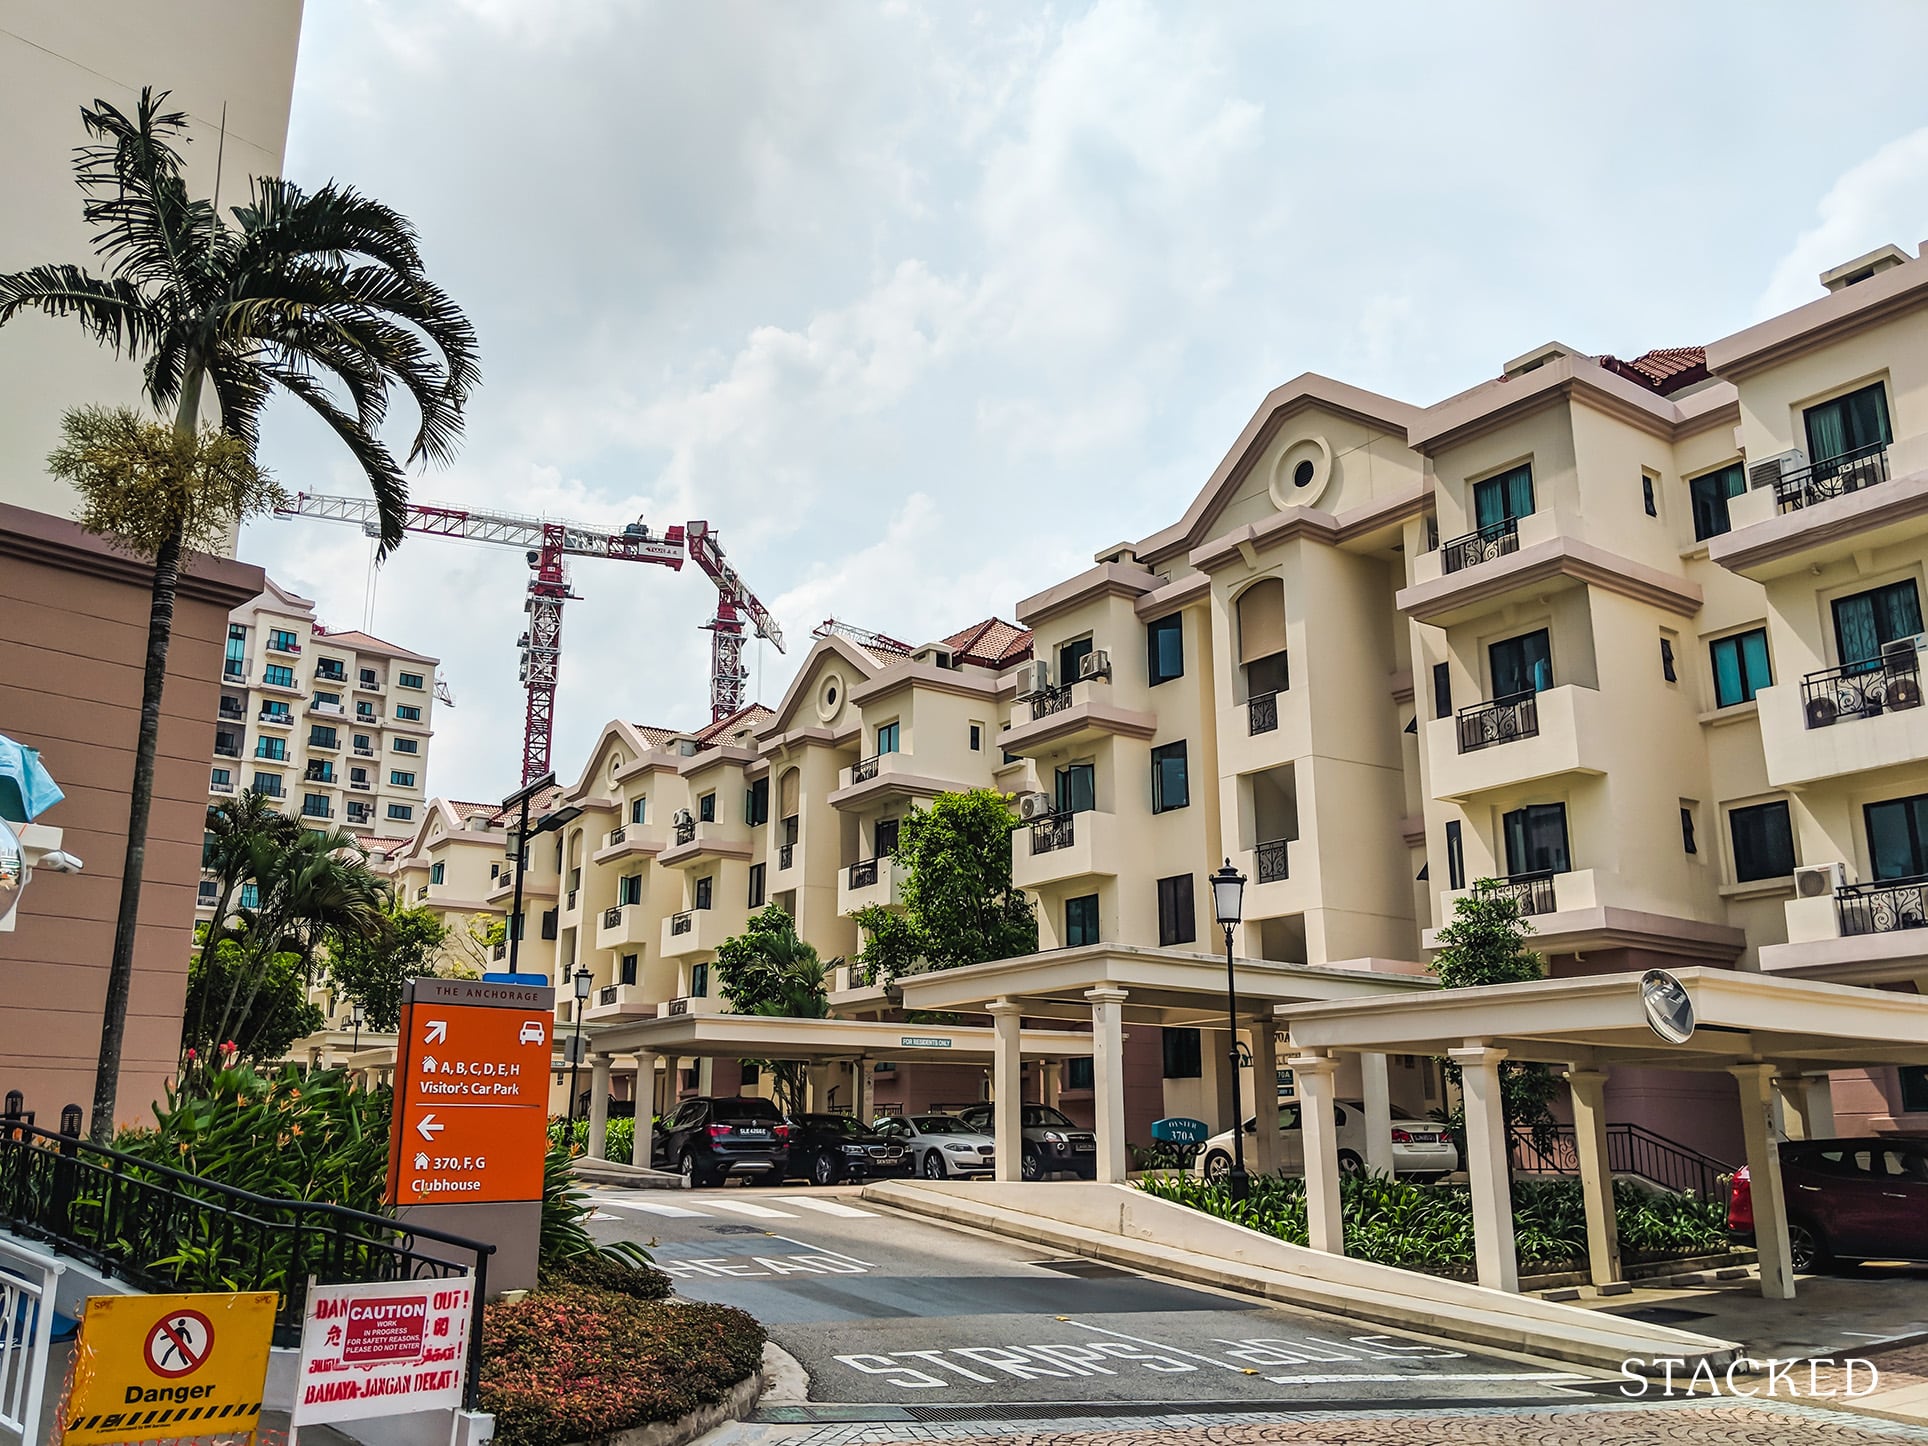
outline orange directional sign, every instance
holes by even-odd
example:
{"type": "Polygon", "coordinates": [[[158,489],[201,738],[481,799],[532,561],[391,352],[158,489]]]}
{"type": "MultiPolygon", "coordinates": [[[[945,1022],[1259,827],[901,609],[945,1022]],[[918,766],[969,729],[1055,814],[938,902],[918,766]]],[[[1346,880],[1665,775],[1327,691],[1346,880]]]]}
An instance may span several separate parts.
{"type": "Polygon", "coordinates": [[[541,1199],[553,1026],[553,989],[462,980],[415,980],[402,1013],[388,1187],[391,1204],[493,1203],[541,1199]]]}

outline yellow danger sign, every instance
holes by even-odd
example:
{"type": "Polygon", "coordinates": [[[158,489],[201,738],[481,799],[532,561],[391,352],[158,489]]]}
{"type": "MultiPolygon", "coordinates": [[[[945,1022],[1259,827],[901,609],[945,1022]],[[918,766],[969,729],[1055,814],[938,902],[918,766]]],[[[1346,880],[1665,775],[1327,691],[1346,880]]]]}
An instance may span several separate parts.
{"type": "Polygon", "coordinates": [[[254,1431],[260,1414],[278,1296],[273,1292],[98,1296],[89,1299],[75,1351],[73,1384],[66,1410],[64,1441],[70,1446],[254,1431]]]}

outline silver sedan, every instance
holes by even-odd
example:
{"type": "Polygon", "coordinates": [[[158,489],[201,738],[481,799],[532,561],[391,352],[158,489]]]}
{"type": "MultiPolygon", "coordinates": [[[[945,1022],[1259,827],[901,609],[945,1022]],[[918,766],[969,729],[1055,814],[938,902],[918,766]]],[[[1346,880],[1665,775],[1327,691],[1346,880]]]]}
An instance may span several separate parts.
{"type": "Polygon", "coordinates": [[[902,1142],[911,1172],[933,1180],[990,1175],[995,1169],[995,1142],[988,1136],[974,1131],[960,1119],[943,1113],[905,1116],[883,1116],[873,1122],[873,1130],[902,1142]]]}

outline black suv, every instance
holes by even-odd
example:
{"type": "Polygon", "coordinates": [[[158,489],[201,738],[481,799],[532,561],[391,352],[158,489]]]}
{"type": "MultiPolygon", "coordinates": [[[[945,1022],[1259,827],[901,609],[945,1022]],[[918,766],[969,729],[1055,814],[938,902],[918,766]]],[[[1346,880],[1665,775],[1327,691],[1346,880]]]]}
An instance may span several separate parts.
{"type": "Polygon", "coordinates": [[[846,1179],[859,1180],[885,1175],[894,1176],[904,1173],[904,1153],[901,1143],[859,1123],[854,1117],[825,1113],[798,1115],[791,1123],[788,1174],[806,1176],[816,1185],[827,1186],[846,1179]]]}
{"type": "MultiPolygon", "coordinates": [[[[1039,1180],[1052,1173],[1073,1173],[1086,1180],[1096,1179],[1096,1135],[1074,1124],[1066,1115],[1051,1106],[1027,1103],[1020,1106],[1021,1133],[1022,1137],[1020,1168],[1024,1180],[1039,1180]]],[[[972,1128],[986,1135],[994,1135],[995,1113],[993,1104],[983,1104],[960,1111],[958,1117],[972,1128]]]]}
{"type": "Polygon", "coordinates": [[[719,1185],[727,1174],[740,1174],[768,1184],[782,1181],[788,1169],[790,1127],[772,1101],[753,1097],[702,1098],[686,1101],[664,1118],[655,1137],[651,1164],[683,1174],[686,1184],[695,1187],[719,1185]]]}

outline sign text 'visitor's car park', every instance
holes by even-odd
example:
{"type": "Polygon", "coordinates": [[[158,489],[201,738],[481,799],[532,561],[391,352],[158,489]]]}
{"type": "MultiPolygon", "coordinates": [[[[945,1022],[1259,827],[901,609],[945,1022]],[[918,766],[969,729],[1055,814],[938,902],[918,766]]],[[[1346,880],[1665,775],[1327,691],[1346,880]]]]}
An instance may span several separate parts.
{"type": "Polygon", "coordinates": [[[270,1291],[171,1295],[97,1295],[89,1298],[75,1350],[71,1388],[64,1406],[64,1440],[74,1446],[252,1432],[260,1414],[278,1295],[270,1291]]]}
{"type": "Polygon", "coordinates": [[[307,1298],[293,1420],[296,1425],[459,1408],[462,1402],[474,1286],[469,1276],[444,1279],[312,1287],[307,1298]]]}
{"type": "Polygon", "coordinates": [[[396,1077],[397,1104],[391,1139],[389,1199],[395,1204],[530,1202],[541,1198],[553,1010],[553,989],[485,981],[426,979],[414,981],[402,1015],[396,1077]]]}

